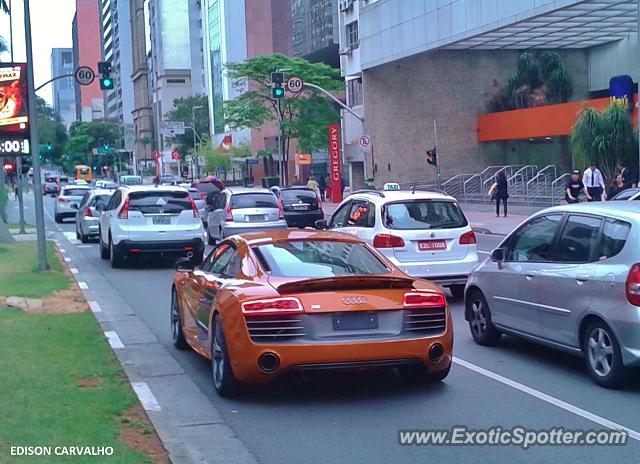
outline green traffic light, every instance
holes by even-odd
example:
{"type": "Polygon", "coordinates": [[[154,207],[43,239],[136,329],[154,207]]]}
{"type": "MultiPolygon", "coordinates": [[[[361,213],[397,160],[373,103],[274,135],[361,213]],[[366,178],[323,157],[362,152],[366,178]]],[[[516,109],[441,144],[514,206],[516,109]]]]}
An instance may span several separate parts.
{"type": "Polygon", "coordinates": [[[112,78],[108,77],[102,77],[100,80],[100,86],[101,90],[110,90],[114,88],[114,82],[112,78]]]}
{"type": "Polygon", "coordinates": [[[278,96],[280,96],[284,95],[284,89],[281,89],[279,88],[275,90],[275,94],[278,96]]]}

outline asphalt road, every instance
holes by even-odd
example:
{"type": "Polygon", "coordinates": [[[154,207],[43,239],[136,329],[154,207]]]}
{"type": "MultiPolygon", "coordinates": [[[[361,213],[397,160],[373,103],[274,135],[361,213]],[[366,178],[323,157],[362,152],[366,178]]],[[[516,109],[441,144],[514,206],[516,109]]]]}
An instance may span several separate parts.
{"type": "MultiPolygon", "coordinates": [[[[79,247],[82,254],[119,293],[196,383],[224,420],[261,463],[407,463],[430,462],[517,463],[559,462],[566,463],[635,463],[640,452],[640,374],[628,389],[615,391],[602,389],[591,382],[580,358],[554,351],[510,337],[504,337],[501,346],[494,348],[480,347],[473,342],[464,318],[462,301],[451,299],[455,338],[454,353],[458,361],[445,381],[437,385],[408,386],[391,372],[356,374],[322,377],[314,382],[281,382],[236,400],[222,400],[214,391],[208,362],[191,352],[181,352],[173,349],[169,327],[169,289],[174,272],[171,263],[152,261],[130,268],[114,270],[99,258],[97,245],[79,247]],[[601,421],[611,421],[635,431],[638,437],[625,446],[541,446],[526,450],[513,446],[398,446],[397,432],[401,429],[447,429],[458,424],[480,429],[500,426],[505,429],[518,425],[534,429],[562,426],[568,429],[604,429],[601,421]]],[[[71,233],[75,227],[71,221],[59,226],[52,222],[52,198],[45,200],[47,229],[71,233]]],[[[479,235],[479,249],[487,254],[499,241],[501,237],[479,235]]]]}

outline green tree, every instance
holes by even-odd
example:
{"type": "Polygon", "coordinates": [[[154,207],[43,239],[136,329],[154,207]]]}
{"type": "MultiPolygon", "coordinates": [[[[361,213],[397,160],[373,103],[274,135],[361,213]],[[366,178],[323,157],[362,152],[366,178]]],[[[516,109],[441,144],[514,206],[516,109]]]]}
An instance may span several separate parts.
{"type": "Polygon", "coordinates": [[[635,165],[638,155],[638,146],[631,119],[624,104],[616,101],[611,103],[607,108],[600,112],[592,107],[585,105],[579,112],[570,137],[570,142],[574,160],[574,166],[583,169],[593,162],[598,164],[606,179],[611,180],[614,175],[616,163],[621,162],[627,165],[635,165]]]}
{"type": "Polygon", "coordinates": [[[41,151],[41,156],[48,161],[58,165],[65,151],[65,147],[67,140],[67,132],[62,120],[52,107],[48,106],[43,98],[36,97],[36,105],[38,117],[38,124],[39,140],[42,145],[51,145],[51,150],[41,151]]]}
{"type": "Polygon", "coordinates": [[[113,166],[115,158],[113,154],[105,155],[92,155],[92,149],[107,144],[112,150],[116,149],[121,138],[118,127],[115,123],[109,122],[98,121],[96,122],[85,122],[72,124],[69,130],[69,135],[66,147],[66,156],[63,157],[62,164],[66,171],[71,171],[74,165],[79,164],[86,164],[105,165],[113,166]]]}
{"type": "MultiPolygon", "coordinates": [[[[209,134],[209,124],[208,101],[206,95],[195,95],[188,97],[175,99],[173,103],[173,109],[165,114],[164,120],[169,121],[180,121],[185,123],[185,125],[192,126],[194,121],[193,117],[195,114],[195,130],[201,138],[209,134]]],[[[173,139],[177,149],[182,153],[187,153],[193,149],[193,134],[191,129],[186,129],[185,134],[177,136],[173,139]]]]}
{"type": "Polygon", "coordinates": [[[282,121],[282,142],[284,149],[284,159],[289,160],[290,140],[297,139],[301,148],[306,151],[328,147],[327,125],[339,121],[339,114],[330,99],[304,92],[298,95],[287,94],[286,98],[278,101],[271,98],[271,73],[280,70],[286,70],[286,76],[298,76],[305,82],[315,84],[329,91],[337,91],[344,90],[344,83],[338,70],[321,63],[312,63],[301,58],[292,58],[279,54],[257,56],[243,62],[227,64],[228,74],[237,90],[244,91],[236,98],[224,103],[225,123],[233,129],[250,128],[258,128],[268,122],[282,121]]]}
{"type": "Polygon", "coordinates": [[[223,168],[226,172],[230,170],[232,166],[231,157],[227,154],[221,153],[216,146],[212,146],[210,138],[207,135],[203,140],[199,153],[205,158],[205,170],[208,172],[214,172],[220,168],[223,168]]]}

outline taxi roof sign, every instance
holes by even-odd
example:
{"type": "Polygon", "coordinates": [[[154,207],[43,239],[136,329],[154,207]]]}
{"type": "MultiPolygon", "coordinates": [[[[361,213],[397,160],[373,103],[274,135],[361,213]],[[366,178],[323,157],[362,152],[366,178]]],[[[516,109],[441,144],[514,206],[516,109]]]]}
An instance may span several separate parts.
{"type": "Polygon", "coordinates": [[[385,183],[383,186],[383,190],[386,191],[395,191],[400,190],[400,185],[397,183],[385,183]]]}

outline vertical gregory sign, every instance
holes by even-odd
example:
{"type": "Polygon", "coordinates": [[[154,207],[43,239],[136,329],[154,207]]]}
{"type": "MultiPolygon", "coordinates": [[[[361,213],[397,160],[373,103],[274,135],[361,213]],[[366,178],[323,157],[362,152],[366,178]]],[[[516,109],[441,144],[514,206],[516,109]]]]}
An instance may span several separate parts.
{"type": "Polygon", "coordinates": [[[338,203],[342,201],[341,174],[341,164],[340,141],[340,124],[331,124],[328,126],[329,132],[329,149],[330,165],[331,187],[331,193],[333,203],[338,203]]]}

